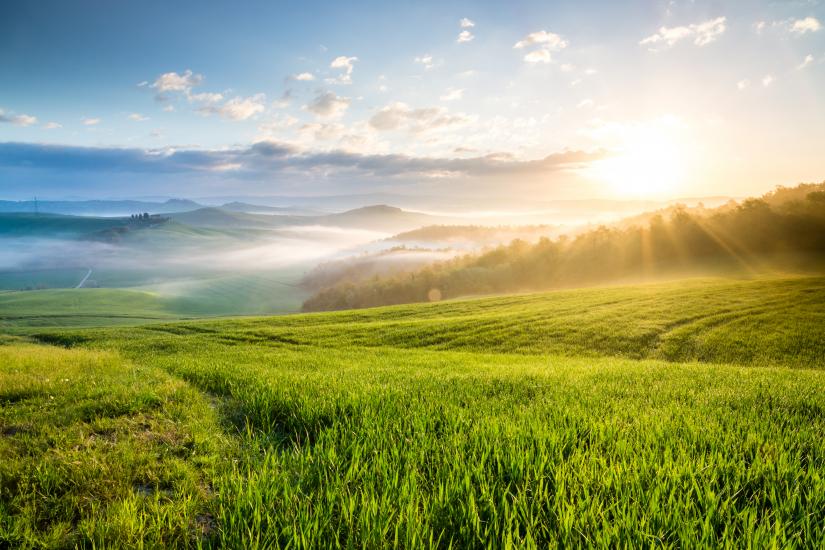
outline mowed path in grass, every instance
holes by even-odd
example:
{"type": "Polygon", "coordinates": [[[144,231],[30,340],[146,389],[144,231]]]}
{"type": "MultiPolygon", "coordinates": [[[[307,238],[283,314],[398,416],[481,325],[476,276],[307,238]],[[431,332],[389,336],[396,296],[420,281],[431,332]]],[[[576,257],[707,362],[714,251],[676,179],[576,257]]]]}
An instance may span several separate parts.
{"type": "Polygon", "coordinates": [[[744,281],[710,280],[560,292],[324,314],[159,324],[127,328],[37,331],[34,338],[64,347],[8,342],[0,351],[0,545],[107,545],[262,547],[472,547],[621,546],[715,547],[724,545],[817,547],[825,537],[825,300],[824,278],[779,278],[744,281]]]}

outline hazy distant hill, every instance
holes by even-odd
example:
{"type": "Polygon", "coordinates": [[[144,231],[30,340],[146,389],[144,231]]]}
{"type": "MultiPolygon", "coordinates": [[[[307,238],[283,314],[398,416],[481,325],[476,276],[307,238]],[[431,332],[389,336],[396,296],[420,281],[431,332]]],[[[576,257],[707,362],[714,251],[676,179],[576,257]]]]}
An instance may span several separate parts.
{"type": "Polygon", "coordinates": [[[272,214],[295,215],[319,215],[323,213],[319,211],[307,208],[292,206],[269,206],[254,204],[239,201],[235,201],[220,205],[221,209],[235,212],[239,212],[255,214],[272,214]]]}
{"type": "Polygon", "coordinates": [[[228,210],[224,208],[204,208],[192,211],[170,214],[172,220],[189,225],[201,227],[238,228],[275,228],[292,226],[317,225],[388,232],[391,233],[411,230],[422,226],[450,222],[449,218],[408,211],[385,205],[374,205],[340,213],[310,216],[300,215],[279,215],[253,214],[228,210]]]}
{"type": "Polygon", "coordinates": [[[202,205],[190,200],[182,199],[170,199],[163,202],[159,202],[128,200],[95,200],[73,201],[0,201],[0,213],[16,212],[21,213],[44,213],[74,215],[112,217],[119,216],[128,216],[132,214],[147,212],[153,214],[162,214],[192,210],[202,208],[202,205]]]}
{"type": "Polygon", "coordinates": [[[331,225],[343,227],[366,229],[389,232],[402,231],[407,231],[427,225],[449,223],[454,220],[445,217],[407,211],[395,207],[384,205],[375,205],[355,209],[341,213],[315,217],[316,223],[322,225],[331,225]]]}

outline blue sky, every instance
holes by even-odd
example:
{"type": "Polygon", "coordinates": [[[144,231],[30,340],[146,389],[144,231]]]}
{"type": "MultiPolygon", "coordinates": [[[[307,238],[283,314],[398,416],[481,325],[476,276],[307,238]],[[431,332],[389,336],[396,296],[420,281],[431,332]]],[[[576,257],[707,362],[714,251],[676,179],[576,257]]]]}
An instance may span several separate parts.
{"type": "Polygon", "coordinates": [[[825,9],[816,1],[708,2],[650,2],[100,2],[9,2],[0,23],[0,192],[5,198],[85,196],[338,194],[376,191],[554,198],[673,196],[758,193],[777,185],[825,179],[822,146],[825,142],[825,9]]]}

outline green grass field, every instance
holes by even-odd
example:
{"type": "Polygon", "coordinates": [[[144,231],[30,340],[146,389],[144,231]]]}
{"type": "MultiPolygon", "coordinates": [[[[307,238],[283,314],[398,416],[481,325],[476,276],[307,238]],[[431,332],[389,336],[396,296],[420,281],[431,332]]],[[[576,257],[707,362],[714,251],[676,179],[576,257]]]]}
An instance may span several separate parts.
{"type": "Polygon", "coordinates": [[[25,329],[0,341],[0,547],[228,547],[232,548],[391,547],[821,547],[825,531],[825,277],[791,277],[747,280],[692,280],[654,285],[565,291],[325,314],[145,324],[137,327],[25,329]]]}
{"type": "Polygon", "coordinates": [[[185,312],[175,310],[171,302],[151,293],[124,289],[64,289],[58,290],[18,291],[0,292],[0,331],[9,332],[30,327],[94,326],[124,324],[132,325],[137,323],[164,320],[170,320],[182,317],[185,312]]]}
{"type": "Polygon", "coordinates": [[[0,332],[30,332],[33,328],[56,327],[92,327],[141,324],[169,320],[235,315],[281,314],[298,311],[308,293],[294,285],[300,275],[296,269],[282,269],[271,273],[210,275],[175,280],[158,284],[123,288],[52,289],[29,291],[0,291],[0,332]]]}

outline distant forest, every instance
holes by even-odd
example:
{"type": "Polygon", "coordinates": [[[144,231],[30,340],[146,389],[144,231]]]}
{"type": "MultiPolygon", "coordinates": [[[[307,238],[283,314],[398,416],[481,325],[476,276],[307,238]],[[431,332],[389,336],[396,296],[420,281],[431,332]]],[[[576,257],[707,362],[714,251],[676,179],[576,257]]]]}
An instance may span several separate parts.
{"type": "Polygon", "coordinates": [[[462,256],[414,270],[357,282],[341,281],[320,290],[303,304],[304,311],[315,311],[359,308],[451,298],[468,295],[524,291],[594,284],[636,277],[654,276],[682,270],[730,268],[746,272],[771,267],[821,266],[825,261],[825,185],[821,184],[804,184],[791,188],[780,187],[764,196],[710,210],[675,207],[632,225],[602,226],[574,237],[544,238],[533,244],[519,239],[480,254],[462,256]]]}

